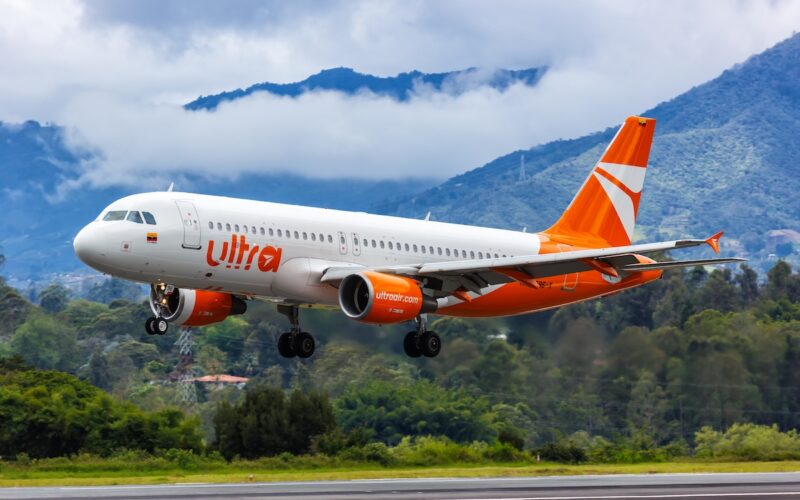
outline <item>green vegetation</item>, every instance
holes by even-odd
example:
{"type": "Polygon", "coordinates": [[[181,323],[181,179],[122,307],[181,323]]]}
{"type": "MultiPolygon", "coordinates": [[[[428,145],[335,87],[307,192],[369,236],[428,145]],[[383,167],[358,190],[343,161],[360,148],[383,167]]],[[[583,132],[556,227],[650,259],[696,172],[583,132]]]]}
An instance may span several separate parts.
{"type": "Polygon", "coordinates": [[[402,329],[365,326],[325,311],[303,310],[303,326],[319,336],[319,352],[309,360],[280,358],[274,344],[286,321],[268,305],[254,302],[247,315],[195,331],[192,370],[195,375],[225,373],[252,378],[245,389],[196,385],[198,403],[178,409],[177,365],[181,358],[173,336],[147,336],[142,329],[146,305],[117,298],[105,304],[71,297],[58,287],[48,287],[48,308],[32,304],[9,287],[0,287],[0,356],[17,356],[0,370],[0,479],[57,477],[66,473],[119,479],[128,475],[150,478],[206,473],[210,481],[248,472],[278,478],[314,473],[360,478],[390,467],[394,474],[425,475],[419,468],[436,467],[456,471],[487,467],[511,473],[552,473],[557,462],[563,470],[598,470],[599,464],[668,464],[655,469],[710,467],[708,461],[800,460],[800,305],[800,275],[779,261],[761,281],[752,269],[671,271],[656,283],[611,297],[540,314],[492,320],[438,319],[431,325],[446,341],[441,355],[434,359],[409,359],[402,354],[402,329]]]}

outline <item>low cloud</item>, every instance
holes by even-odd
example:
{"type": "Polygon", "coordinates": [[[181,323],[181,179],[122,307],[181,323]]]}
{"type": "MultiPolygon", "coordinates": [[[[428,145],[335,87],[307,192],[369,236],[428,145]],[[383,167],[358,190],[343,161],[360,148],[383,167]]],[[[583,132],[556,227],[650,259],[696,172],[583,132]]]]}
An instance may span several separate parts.
{"type": "Polygon", "coordinates": [[[722,70],[792,34],[800,17],[800,2],[680,1],[668,2],[606,1],[404,2],[234,2],[221,11],[217,3],[168,1],[99,2],[71,0],[13,1],[0,5],[0,58],[5,66],[0,81],[0,121],[35,119],[66,125],[69,146],[96,151],[98,156],[82,165],[81,176],[63,187],[116,184],[141,187],[144,178],[161,187],[165,180],[187,174],[226,177],[258,172],[291,172],[317,177],[447,177],[478,166],[501,154],[554,139],[573,137],[611,125],[720,74],[722,70]],[[367,94],[348,96],[333,92],[316,92],[292,99],[260,94],[225,104],[213,112],[188,112],[180,106],[196,97],[265,81],[294,82],[327,67],[346,66],[381,76],[416,69],[434,72],[473,67],[518,69],[546,65],[551,68],[535,88],[517,85],[503,92],[464,81],[464,94],[432,93],[424,87],[407,103],[367,94]]]}

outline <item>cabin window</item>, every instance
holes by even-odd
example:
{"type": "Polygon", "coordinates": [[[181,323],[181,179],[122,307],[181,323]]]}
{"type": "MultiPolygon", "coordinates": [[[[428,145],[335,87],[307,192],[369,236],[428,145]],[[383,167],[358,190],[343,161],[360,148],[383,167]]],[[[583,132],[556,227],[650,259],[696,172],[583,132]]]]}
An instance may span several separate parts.
{"type": "Polygon", "coordinates": [[[391,250],[393,250],[393,242],[389,241],[388,244],[388,248],[391,250]]]}
{"type": "Polygon", "coordinates": [[[226,231],[230,232],[231,231],[231,227],[230,223],[226,223],[225,225],[226,229],[226,231]]]}
{"type": "Polygon", "coordinates": [[[412,246],[414,254],[418,252],[418,248],[416,244],[413,244],[412,246]]]}
{"type": "Polygon", "coordinates": [[[324,242],[325,239],[323,234],[321,232],[319,235],[319,240],[320,242],[324,242]]]}
{"type": "Polygon", "coordinates": [[[367,238],[363,239],[363,245],[364,247],[368,247],[369,245],[369,243],[367,239],[365,239],[367,238]]]}
{"type": "Polygon", "coordinates": [[[214,224],[213,222],[209,222],[208,225],[209,225],[209,229],[212,230],[214,229],[214,224]]]}
{"type": "Polygon", "coordinates": [[[260,227],[260,233],[263,237],[265,235],[265,231],[264,227],[260,227]]]}
{"type": "Polygon", "coordinates": [[[373,239],[371,243],[372,243],[372,247],[374,248],[378,247],[377,246],[376,240],[373,239]]]}
{"type": "Polygon", "coordinates": [[[291,231],[289,230],[285,230],[286,239],[287,238],[291,238],[291,231]]]}
{"type": "Polygon", "coordinates": [[[294,238],[299,240],[300,236],[298,231],[294,231],[294,238]]]}
{"type": "Polygon", "coordinates": [[[462,254],[462,258],[467,258],[467,252],[466,250],[462,250],[461,252],[462,254]]]}
{"type": "Polygon", "coordinates": [[[333,239],[331,235],[328,235],[327,237],[328,243],[333,243],[333,239]]]}
{"type": "Polygon", "coordinates": [[[426,252],[426,248],[423,244],[421,247],[421,250],[424,255],[426,252]]]}
{"type": "Polygon", "coordinates": [[[312,241],[316,241],[316,233],[311,233],[311,239],[312,241]]]}
{"type": "Polygon", "coordinates": [[[380,248],[383,249],[385,248],[385,242],[382,240],[380,240],[380,248]]]}
{"type": "Polygon", "coordinates": [[[474,251],[470,251],[470,259],[474,259],[475,257],[475,253],[474,251]]]}
{"type": "Polygon", "coordinates": [[[438,255],[442,255],[442,251],[441,247],[437,247],[437,253],[438,255]]]}
{"type": "Polygon", "coordinates": [[[244,225],[243,227],[243,231],[246,235],[248,232],[248,226],[244,225]]]}
{"type": "Polygon", "coordinates": [[[404,246],[406,252],[410,251],[410,248],[408,243],[405,243],[404,246]]]}
{"type": "Polygon", "coordinates": [[[451,254],[451,252],[449,248],[445,249],[446,256],[448,256],[448,258],[451,254]]]}
{"type": "Polygon", "coordinates": [[[308,235],[307,232],[303,232],[302,235],[303,236],[303,240],[307,240],[308,239],[308,235]]]}
{"type": "Polygon", "coordinates": [[[478,257],[479,259],[483,259],[483,254],[482,252],[478,252],[478,257]]]}
{"type": "Polygon", "coordinates": [[[127,220],[135,223],[142,224],[143,222],[141,216],[138,211],[130,211],[127,216],[127,220]]]}
{"type": "Polygon", "coordinates": [[[124,220],[127,214],[127,211],[109,211],[103,218],[104,221],[117,221],[124,220]]]}
{"type": "MultiPolygon", "coordinates": [[[[256,228],[255,226],[251,226],[251,233],[255,235],[257,231],[256,232],[256,228]]],[[[263,227],[262,229],[262,235],[263,233],[263,227]]]]}
{"type": "Polygon", "coordinates": [[[494,256],[495,259],[499,258],[497,253],[495,253],[494,256]]]}
{"type": "Polygon", "coordinates": [[[234,227],[236,233],[240,232],[240,228],[238,224],[235,224],[234,227]]]}
{"type": "Polygon", "coordinates": [[[278,237],[282,237],[282,230],[280,229],[277,230],[277,235],[278,237]]]}
{"type": "Polygon", "coordinates": [[[217,230],[220,231],[222,230],[222,224],[219,222],[217,222],[216,227],[217,225],[217,230]]]}

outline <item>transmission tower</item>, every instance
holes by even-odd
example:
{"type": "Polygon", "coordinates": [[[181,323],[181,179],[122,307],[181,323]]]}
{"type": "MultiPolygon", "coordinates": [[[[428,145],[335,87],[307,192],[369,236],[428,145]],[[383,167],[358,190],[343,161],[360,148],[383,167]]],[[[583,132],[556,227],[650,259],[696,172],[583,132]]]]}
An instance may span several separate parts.
{"type": "Polygon", "coordinates": [[[178,374],[178,394],[179,402],[184,406],[190,407],[197,403],[197,395],[195,385],[193,380],[194,376],[192,367],[193,359],[193,347],[194,345],[191,328],[181,328],[179,336],[175,343],[178,347],[179,353],[179,359],[175,369],[178,374]]]}
{"type": "Polygon", "coordinates": [[[526,181],[527,177],[525,169],[525,159],[524,154],[521,154],[520,159],[520,164],[519,177],[518,182],[522,183],[526,181]]]}

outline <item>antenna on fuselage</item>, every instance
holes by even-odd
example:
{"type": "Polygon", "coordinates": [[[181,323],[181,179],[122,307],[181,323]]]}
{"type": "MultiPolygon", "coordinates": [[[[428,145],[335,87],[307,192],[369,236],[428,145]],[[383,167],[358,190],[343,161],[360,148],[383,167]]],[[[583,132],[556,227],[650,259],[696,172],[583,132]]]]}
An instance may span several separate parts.
{"type": "Polygon", "coordinates": [[[174,187],[174,182],[171,182],[167,190],[167,192],[172,192],[174,187]]]}

